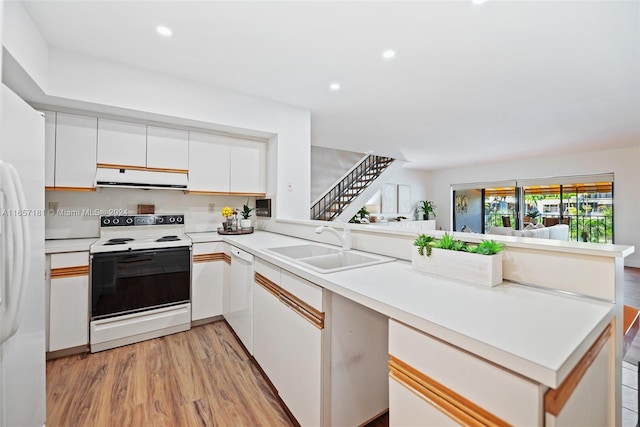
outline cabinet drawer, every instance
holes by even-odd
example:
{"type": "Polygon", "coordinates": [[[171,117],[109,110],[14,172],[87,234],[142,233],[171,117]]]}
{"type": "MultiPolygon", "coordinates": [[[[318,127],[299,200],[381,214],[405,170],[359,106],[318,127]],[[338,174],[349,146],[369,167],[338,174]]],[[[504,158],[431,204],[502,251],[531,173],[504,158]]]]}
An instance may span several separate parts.
{"type": "Polygon", "coordinates": [[[70,267],[87,266],[89,265],[89,252],[83,251],[79,252],[57,253],[51,254],[51,269],[66,268],[70,267]]]}
{"type": "Polygon", "coordinates": [[[281,271],[281,279],[280,286],[287,291],[296,296],[296,297],[320,311],[324,311],[323,300],[323,295],[322,288],[306,280],[287,271],[281,271]]]}
{"type": "MultiPolygon", "coordinates": [[[[404,368],[422,378],[418,382],[425,381],[433,385],[436,389],[441,386],[458,395],[453,398],[458,399],[461,405],[485,412],[513,425],[542,425],[541,415],[543,387],[522,377],[421,332],[390,319],[389,328],[389,347],[391,372],[393,372],[394,359],[400,365],[407,364],[404,368]]],[[[391,382],[399,380],[395,376],[391,373],[391,382]]],[[[398,381],[406,386],[406,382],[398,381]]]]}
{"type": "Polygon", "coordinates": [[[255,260],[255,272],[263,276],[273,282],[279,285],[281,280],[281,275],[280,268],[272,264],[257,258],[255,260]]]}
{"type": "Polygon", "coordinates": [[[205,243],[197,243],[193,244],[193,254],[194,256],[198,255],[209,254],[223,253],[223,242],[207,242],[205,243]]]}

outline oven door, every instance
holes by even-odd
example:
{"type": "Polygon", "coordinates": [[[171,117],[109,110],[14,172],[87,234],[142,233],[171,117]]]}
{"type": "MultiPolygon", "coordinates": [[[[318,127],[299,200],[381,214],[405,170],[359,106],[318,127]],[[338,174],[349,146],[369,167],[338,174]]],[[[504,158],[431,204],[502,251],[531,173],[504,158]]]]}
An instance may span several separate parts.
{"type": "Polygon", "coordinates": [[[191,276],[191,247],[179,247],[147,250],[101,253],[91,255],[91,320],[100,319],[188,302],[190,301],[191,276]]]}

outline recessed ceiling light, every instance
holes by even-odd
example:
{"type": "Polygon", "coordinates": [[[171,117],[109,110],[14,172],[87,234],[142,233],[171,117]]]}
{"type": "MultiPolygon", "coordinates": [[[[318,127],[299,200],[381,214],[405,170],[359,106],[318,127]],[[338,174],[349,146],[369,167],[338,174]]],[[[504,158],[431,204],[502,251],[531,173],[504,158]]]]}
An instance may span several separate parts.
{"type": "Polygon", "coordinates": [[[488,0],[471,0],[472,3],[476,5],[479,5],[484,3],[488,0]]]}
{"type": "Polygon", "coordinates": [[[330,86],[329,86],[332,91],[339,91],[341,87],[339,83],[331,83],[330,86]]]}
{"type": "Polygon", "coordinates": [[[387,60],[394,58],[396,53],[395,52],[394,50],[386,50],[382,53],[382,57],[387,60]]]}
{"type": "Polygon", "coordinates": [[[159,34],[163,36],[168,37],[172,35],[172,30],[169,28],[165,26],[158,26],[157,25],[156,30],[159,34]]]}

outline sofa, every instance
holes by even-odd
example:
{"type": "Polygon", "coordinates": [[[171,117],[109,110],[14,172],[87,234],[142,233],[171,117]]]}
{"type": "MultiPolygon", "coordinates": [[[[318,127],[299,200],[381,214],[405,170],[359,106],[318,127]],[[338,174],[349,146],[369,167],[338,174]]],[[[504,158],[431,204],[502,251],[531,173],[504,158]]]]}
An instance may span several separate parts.
{"type": "Polygon", "coordinates": [[[536,226],[528,226],[523,230],[515,230],[509,227],[500,227],[494,226],[489,229],[488,234],[513,236],[516,237],[526,237],[548,239],[559,240],[563,240],[565,241],[569,239],[569,226],[565,224],[559,224],[548,227],[544,227],[541,223],[536,226]]]}

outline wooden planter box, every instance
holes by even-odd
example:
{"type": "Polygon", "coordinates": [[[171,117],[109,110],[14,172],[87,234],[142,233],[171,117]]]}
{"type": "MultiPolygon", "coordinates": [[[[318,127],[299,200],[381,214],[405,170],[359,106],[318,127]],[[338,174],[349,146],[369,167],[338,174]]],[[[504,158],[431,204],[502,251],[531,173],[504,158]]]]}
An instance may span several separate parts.
{"type": "Polygon", "coordinates": [[[417,250],[413,250],[412,265],[416,270],[449,278],[486,286],[495,286],[502,283],[502,252],[494,255],[482,255],[459,251],[446,250],[433,248],[430,257],[418,255],[417,250]]]}

